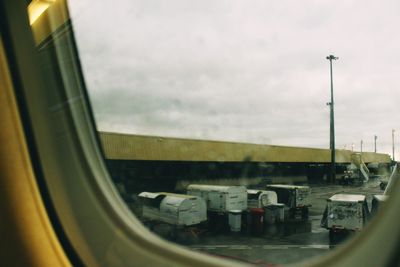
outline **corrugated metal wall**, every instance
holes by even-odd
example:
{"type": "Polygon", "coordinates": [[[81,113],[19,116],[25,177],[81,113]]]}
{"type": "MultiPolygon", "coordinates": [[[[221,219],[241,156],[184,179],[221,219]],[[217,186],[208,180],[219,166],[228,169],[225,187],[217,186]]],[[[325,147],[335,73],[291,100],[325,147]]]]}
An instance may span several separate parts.
{"type": "MultiPolygon", "coordinates": [[[[330,162],[330,151],[327,149],[321,149],[279,146],[250,144],[229,142],[199,140],[133,135],[114,133],[100,132],[100,137],[105,153],[106,159],[131,160],[152,160],[175,161],[197,161],[220,162],[241,162],[245,161],[258,162],[291,162],[326,163],[330,162]]],[[[363,152],[363,160],[367,163],[371,162],[390,163],[390,156],[386,154],[367,152],[363,152]]],[[[337,163],[346,163],[350,162],[352,152],[348,150],[337,150],[336,155],[336,159],[337,163]]]]}

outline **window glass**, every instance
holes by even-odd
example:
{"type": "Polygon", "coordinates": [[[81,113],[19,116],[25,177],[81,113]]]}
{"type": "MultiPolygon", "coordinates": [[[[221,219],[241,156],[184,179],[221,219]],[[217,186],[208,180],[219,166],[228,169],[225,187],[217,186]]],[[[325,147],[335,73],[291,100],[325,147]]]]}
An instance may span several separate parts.
{"type": "Polygon", "coordinates": [[[112,178],[126,203],[149,229],[167,239],[204,253],[262,264],[286,264],[326,253],[361,232],[388,196],[382,196],[397,157],[395,146],[398,135],[395,122],[400,120],[395,110],[396,101],[400,96],[398,74],[400,70],[397,48],[400,42],[395,33],[400,19],[396,13],[400,5],[398,1],[294,1],[213,1],[161,0],[73,1],[69,3],[73,27],[83,70],[107,164],[112,178]],[[331,167],[331,147],[336,147],[334,173],[331,167]]]}

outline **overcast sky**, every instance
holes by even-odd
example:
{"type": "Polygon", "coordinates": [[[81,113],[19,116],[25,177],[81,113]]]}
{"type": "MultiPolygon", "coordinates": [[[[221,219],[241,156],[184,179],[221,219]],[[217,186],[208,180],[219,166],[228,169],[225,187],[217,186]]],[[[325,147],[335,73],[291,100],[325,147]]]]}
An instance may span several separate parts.
{"type": "Polygon", "coordinates": [[[363,151],[373,151],[374,135],[378,136],[378,152],[391,153],[391,131],[395,129],[400,152],[400,113],[397,104],[400,98],[400,0],[381,1],[261,0],[167,0],[132,0],[104,1],[72,0],[70,5],[71,13],[84,73],[99,130],[139,134],[195,138],[325,148],[329,148],[329,108],[326,104],[330,99],[329,63],[325,56],[333,54],[340,58],[333,65],[335,99],[336,147],[350,149],[353,142],[355,150],[360,150],[360,139],[364,140],[363,151]]]}

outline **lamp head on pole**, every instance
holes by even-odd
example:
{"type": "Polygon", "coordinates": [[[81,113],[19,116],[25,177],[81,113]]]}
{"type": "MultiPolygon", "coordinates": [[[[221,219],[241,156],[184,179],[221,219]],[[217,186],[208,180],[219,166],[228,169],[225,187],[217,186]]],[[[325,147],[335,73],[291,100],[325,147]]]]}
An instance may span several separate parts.
{"type": "Polygon", "coordinates": [[[336,60],[340,58],[333,56],[335,55],[330,55],[326,57],[326,59],[331,60],[336,60]]]}

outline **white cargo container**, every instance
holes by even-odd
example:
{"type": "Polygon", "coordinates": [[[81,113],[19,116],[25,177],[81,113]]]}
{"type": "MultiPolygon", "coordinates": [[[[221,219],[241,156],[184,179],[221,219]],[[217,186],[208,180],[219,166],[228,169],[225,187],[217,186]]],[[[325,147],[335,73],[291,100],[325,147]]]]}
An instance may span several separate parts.
{"type": "Polygon", "coordinates": [[[269,205],[277,204],[277,196],[276,192],[272,191],[258,190],[247,190],[247,198],[248,208],[263,208],[269,205]]]}
{"type": "Polygon", "coordinates": [[[357,194],[335,194],[327,200],[327,204],[321,222],[321,226],[329,229],[329,239],[331,244],[337,243],[340,240],[346,238],[350,234],[358,231],[364,228],[369,216],[368,205],[367,206],[366,196],[357,194]]]}
{"type": "Polygon", "coordinates": [[[361,230],[364,226],[365,223],[368,216],[368,210],[366,200],[366,196],[357,194],[335,194],[327,200],[327,223],[326,223],[328,230],[333,228],[337,229],[356,230],[361,230]]]}
{"type": "Polygon", "coordinates": [[[231,210],[243,210],[247,209],[247,191],[246,187],[242,186],[229,186],[207,185],[202,185],[195,184],[187,186],[187,194],[202,197],[206,201],[207,205],[207,209],[211,211],[223,212],[227,212],[231,210]]]}
{"type": "Polygon", "coordinates": [[[143,217],[152,220],[160,221],[174,225],[183,225],[188,226],[198,224],[207,220],[207,210],[205,201],[201,197],[186,195],[167,193],[161,192],[159,193],[143,192],[139,194],[139,196],[143,203],[143,217]]]}
{"type": "Polygon", "coordinates": [[[284,204],[290,208],[298,208],[307,207],[311,206],[311,191],[308,186],[286,185],[268,185],[266,189],[277,192],[278,202],[284,204]]]}

